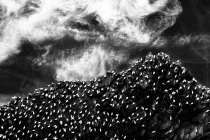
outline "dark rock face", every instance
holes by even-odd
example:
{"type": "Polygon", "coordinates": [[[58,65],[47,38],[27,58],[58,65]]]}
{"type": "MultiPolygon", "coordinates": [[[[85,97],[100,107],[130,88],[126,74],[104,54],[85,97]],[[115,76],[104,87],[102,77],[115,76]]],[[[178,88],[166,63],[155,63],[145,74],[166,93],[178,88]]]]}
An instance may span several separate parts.
{"type": "Polygon", "coordinates": [[[144,59],[139,61],[129,69],[120,73],[109,72],[103,77],[89,81],[59,82],[37,90],[33,94],[29,94],[26,99],[16,98],[11,101],[9,105],[2,106],[0,109],[0,139],[17,140],[38,140],[67,140],[72,139],[77,140],[107,140],[105,139],[121,140],[125,139],[130,140],[134,139],[167,140],[181,140],[204,139],[210,139],[210,112],[209,108],[210,98],[209,96],[210,92],[209,88],[199,85],[189,72],[177,62],[171,62],[169,56],[163,53],[155,55],[149,54],[144,59]]]}

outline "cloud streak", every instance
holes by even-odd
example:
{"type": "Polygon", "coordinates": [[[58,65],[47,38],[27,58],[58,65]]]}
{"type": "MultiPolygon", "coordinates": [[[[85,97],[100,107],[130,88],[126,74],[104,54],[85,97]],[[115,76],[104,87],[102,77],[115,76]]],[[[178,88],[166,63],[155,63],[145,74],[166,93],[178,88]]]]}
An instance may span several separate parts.
{"type": "MultiPolygon", "coordinates": [[[[29,41],[35,44],[48,39],[58,40],[67,35],[79,41],[91,42],[94,47],[83,51],[85,53],[80,57],[75,57],[71,56],[58,60],[59,64],[61,64],[61,68],[56,68],[57,76],[59,80],[62,79],[75,79],[72,72],[77,71],[78,78],[85,74],[89,75],[85,79],[93,78],[93,74],[97,76],[105,73],[105,64],[109,64],[112,68],[114,62],[118,57],[117,55],[115,58],[112,51],[105,52],[103,47],[97,48],[96,44],[100,44],[99,46],[105,46],[106,42],[111,42],[117,46],[129,46],[130,43],[143,44],[149,44],[156,41],[156,44],[161,33],[166,29],[174,24],[178,15],[179,15],[182,9],[178,0],[156,0],[152,2],[148,0],[49,0],[0,0],[0,28],[2,31],[0,34],[0,63],[9,58],[9,56],[19,53],[21,44],[25,40],[29,41]],[[79,68],[90,71],[88,74],[79,68]],[[113,57],[113,59],[109,59],[107,56],[113,57]],[[63,76],[64,72],[68,76],[63,76]],[[73,76],[72,78],[69,77],[69,75],[73,76]]],[[[84,48],[88,46],[86,43],[84,48]]]]}
{"type": "Polygon", "coordinates": [[[90,46],[87,51],[86,49],[83,53],[76,54],[62,60],[58,60],[57,64],[56,73],[57,77],[55,78],[58,80],[89,80],[100,76],[105,75],[108,70],[111,70],[116,67],[114,66],[126,61],[126,57],[123,54],[105,50],[100,46],[90,46]]]}

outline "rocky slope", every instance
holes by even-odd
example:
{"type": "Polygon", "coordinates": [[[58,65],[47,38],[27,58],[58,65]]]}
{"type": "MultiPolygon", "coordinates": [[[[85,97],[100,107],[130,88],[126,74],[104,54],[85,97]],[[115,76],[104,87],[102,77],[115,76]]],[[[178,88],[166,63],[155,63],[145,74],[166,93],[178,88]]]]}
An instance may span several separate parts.
{"type": "Polygon", "coordinates": [[[210,92],[209,88],[199,85],[189,72],[177,62],[171,62],[169,56],[163,53],[155,55],[149,54],[143,59],[138,61],[129,69],[120,73],[108,72],[105,76],[89,81],[64,81],[52,84],[36,90],[26,98],[14,97],[9,104],[5,105],[0,108],[0,139],[35,140],[39,139],[42,140],[67,140],[71,139],[78,140],[104,140],[108,139],[119,140],[127,139],[130,140],[134,139],[167,140],[171,139],[175,140],[210,139],[210,112],[209,108],[210,100],[210,92]]]}

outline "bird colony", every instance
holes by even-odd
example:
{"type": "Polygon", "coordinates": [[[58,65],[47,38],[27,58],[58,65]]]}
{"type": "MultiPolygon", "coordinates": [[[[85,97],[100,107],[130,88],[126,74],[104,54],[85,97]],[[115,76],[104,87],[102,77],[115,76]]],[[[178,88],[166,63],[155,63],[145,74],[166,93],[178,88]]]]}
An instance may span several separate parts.
{"type": "Polygon", "coordinates": [[[0,107],[0,139],[3,140],[138,140],[142,139],[159,140],[181,140],[204,139],[210,139],[210,106],[210,89],[197,83],[195,79],[178,61],[172,62],[167,54],[159,52],[156,56],[150,53],[143,59],[139,60],[131,67],[127,70],[119,73],[111,72],[107,72],[104,76],[88,81],[62,81],[49,85],[44,88],[40,88],[29,94],[26,98],[14,97],[9,104],[0,107]]]}

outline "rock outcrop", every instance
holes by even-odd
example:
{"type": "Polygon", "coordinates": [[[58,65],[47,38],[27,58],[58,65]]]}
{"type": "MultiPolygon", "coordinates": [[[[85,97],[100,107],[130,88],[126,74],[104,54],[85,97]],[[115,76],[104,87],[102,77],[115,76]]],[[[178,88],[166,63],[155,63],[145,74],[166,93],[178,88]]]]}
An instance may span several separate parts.
{"type": "Polygon", "coordinates": [[[108,72],[105,76],[89,81],[62,81],[36,90],[25,98],[16,97],[7,105],[0,107],[0,139],[11,140],[62,140],[104,140],[108,139],[119,140],[146,139],[155,140],[181,140],[204,139],[210,139],[210,105],[210,92],[209,88],[199,85],[189,72],[177,62],[171,62],[169,56],[163,53],[155,55],[149,54],[143,59],[138,61],[129,69],[120,73],[108,72]]]}

